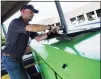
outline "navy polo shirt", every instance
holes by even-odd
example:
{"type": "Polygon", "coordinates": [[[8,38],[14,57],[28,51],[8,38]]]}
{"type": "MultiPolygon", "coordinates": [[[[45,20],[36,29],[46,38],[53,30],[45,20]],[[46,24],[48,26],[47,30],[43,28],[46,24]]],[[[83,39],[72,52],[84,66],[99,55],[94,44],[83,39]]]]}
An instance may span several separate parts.
{"type": "MultiPolygon", "coordinates": [[[[25,53],[26,47],[27,46],[30,35],[30,33],[29,32],[25,30],[26,25],[27,25],[29,24],[25,24],[22,18],[23,17],[18,17],[20,18],[17,18],[13,20],[12,21],[9,26],[8,31],[6,38],[6,42],[4,50],[1,52],[6,53],[13,54],[17,56],[21,56],[25,53]]],[[[31,33],[33,36],[33,38],[38,35],[36,32],[31,33]]]]}

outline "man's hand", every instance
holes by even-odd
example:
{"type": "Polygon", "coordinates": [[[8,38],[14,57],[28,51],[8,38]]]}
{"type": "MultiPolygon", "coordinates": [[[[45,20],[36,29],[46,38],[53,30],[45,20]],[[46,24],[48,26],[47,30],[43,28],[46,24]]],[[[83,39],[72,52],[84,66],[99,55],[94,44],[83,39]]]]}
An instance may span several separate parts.
{"type": "Polygon", "coordinates": [[[59,31],[60,27],[61,26],[55,26],[49,25],[50,27],[49,31],[50,30],[55,30],[59,31]]]}
{"type": "Polygon", "coordinates": [[[49,31],[52,33],[59,33],[59,31],[60,27],[58,26],[50,26],[53,28],[49,31]]]}
{"type": "Polygon", "coordinates": [[[27,45],[26,49],[26,53],[32,52],[31,51],[31,49],[29,45],[27,45]]]}

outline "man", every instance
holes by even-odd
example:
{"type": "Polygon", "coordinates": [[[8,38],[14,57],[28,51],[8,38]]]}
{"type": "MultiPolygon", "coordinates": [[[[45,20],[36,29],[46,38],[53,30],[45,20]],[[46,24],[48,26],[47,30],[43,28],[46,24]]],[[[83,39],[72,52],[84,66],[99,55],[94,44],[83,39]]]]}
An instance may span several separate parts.
{"type": "MultiPolygon", "coordinates": [[[[20,12],[21,12],[21,16],[20,17],[13,20],[12,21],[9,26],[8,31],[6,38],[6,44],[4,50],[2,52],[2,60],[3,64],[7,71],[10,76],[11,79],[28,79],[28,78],[25,72],[22,62],[22,57],[25,52],[26,48],[29,38],[29,32],[37,32],[52,29],[50,30],[54,29],[58,29],[60,28],[53,26],[55,27],[51,26],[44,25],[34,24],[30,24],[27,22],[31,21],[34,15],[34,13],[38,13],[38,10],[34,9],[35,8],[31,5],[23,5],[25,6],[21,7],[20,12]]],[[[36,37],[35,38],[36,41],[40,41],[46,38],[47,38],[47,34],[42,34],[44,35],[39,35],[36,37]]]]}

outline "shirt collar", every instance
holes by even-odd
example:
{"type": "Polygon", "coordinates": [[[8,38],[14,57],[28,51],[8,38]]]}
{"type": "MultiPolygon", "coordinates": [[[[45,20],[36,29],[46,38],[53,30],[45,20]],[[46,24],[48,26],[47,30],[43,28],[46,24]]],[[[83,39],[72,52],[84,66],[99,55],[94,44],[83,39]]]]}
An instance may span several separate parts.
{"type": "Polygon", "coordinates": [[[25,23],[21,15],[20,17],[18,18],[24,22],[24,23],[28,25],[30,23],[25,23]]]}

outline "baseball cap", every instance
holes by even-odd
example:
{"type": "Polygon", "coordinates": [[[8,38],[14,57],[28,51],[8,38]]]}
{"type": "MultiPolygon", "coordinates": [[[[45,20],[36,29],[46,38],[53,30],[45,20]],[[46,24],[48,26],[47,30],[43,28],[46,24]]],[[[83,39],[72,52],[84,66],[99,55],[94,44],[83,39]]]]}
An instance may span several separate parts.
{"type": "Polygon", "coordinates": [[[38,13],[39,11],[38,10],[33,7],[35,6],[29,5],[23,5],[20,9],[21,12],[23,9],[29,9],[33,11],[34,13],[38,13]]]}

